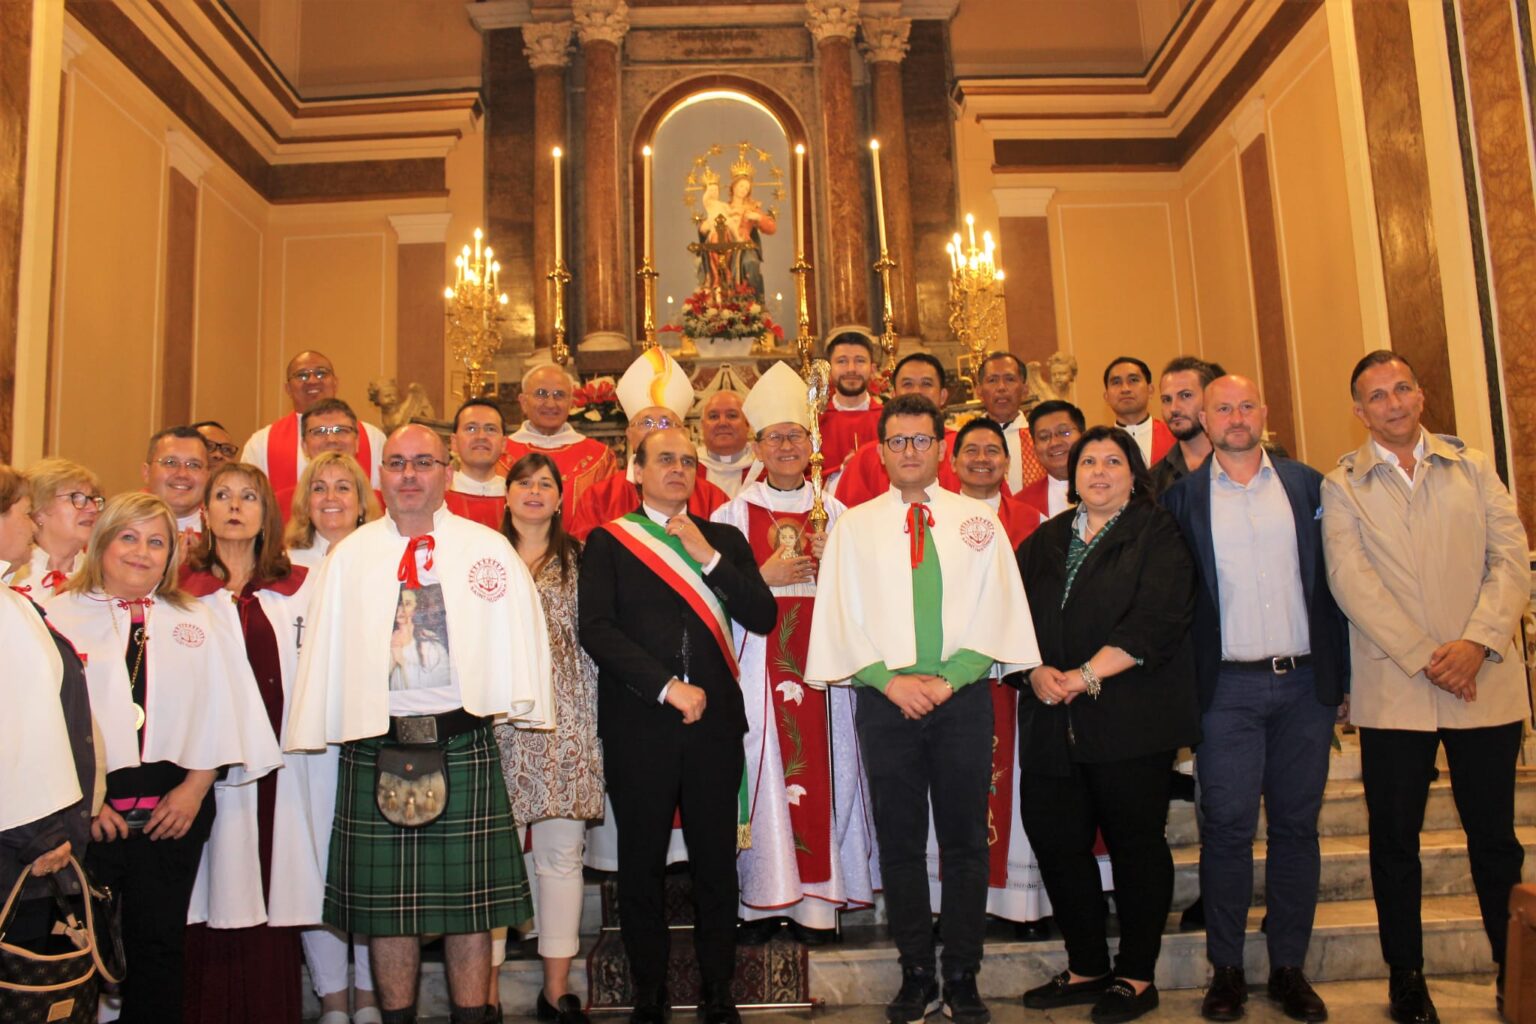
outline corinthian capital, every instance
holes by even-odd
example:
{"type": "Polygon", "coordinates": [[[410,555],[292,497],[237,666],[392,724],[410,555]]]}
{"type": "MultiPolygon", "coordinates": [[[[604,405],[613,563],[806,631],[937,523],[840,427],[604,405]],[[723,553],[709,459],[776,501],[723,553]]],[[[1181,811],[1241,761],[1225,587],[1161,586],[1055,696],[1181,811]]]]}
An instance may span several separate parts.
{"type": "Polygon", "coordinates": [[[582,45],[597,42],[607,42],[616,46],[620,45],[629,28],[628,17],[629,8],[625,0],[572,0],[576,31],[582,45]]]}
{"type": "Polygon", "coordinates": [[[817,44],[833,39],[845,39],[851,41],[855,36],[859,22],[858,12],[859,0],[806,0],[807,26],[817,44]]]}
{"type": "Polygon", "coordinates": [[[862,20],[862,49],[869,63],[887,62],[900,63],[909,49],[908,39],[912,19],[901,17],[869,17],[862,20]]]}
{"type": "Polygon", "coordinates": [[[522,30],[525,42],[524,53],[533,69],[565,67],[569,60],[569,51],[574,25],[571,21],[531,22],[523,25],[522,30]]]}

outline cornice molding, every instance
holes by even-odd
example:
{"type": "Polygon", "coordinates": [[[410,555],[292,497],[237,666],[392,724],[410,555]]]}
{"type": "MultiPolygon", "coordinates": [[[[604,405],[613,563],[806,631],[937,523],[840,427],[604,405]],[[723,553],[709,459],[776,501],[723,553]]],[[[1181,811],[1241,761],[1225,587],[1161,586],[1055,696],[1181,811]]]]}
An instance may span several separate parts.
{"type": "Polygon", "coordinates": [[[1246,149],[1266,128],[1266,115],[1267,107],[1265,98],[1262,94],[1252,98],[1240,107],[1229,124],[1228,129],[1237,143],[1240,150],[1246,149]]]}
{"type": "Polygon", "coordinates": [[[533,19],[530,0],[483,0],[483,2],[472,2],[465,5],[467,15],[474,27],[482,33],[495,30],[521,27],[533,19]]]}
{"type": "Polygon", "coordinates": [[[62,35],[62,69],[67,71],[72,63],[88,48],[90,44],[87,36],[67,21],[63,24],[62,35]]]}
{"type": "Polygon", "coordinates": [[[441,244],[445,242],[447,229],[452,217],[452,212],[434,213],[393,214],[388,216],[389,222],[395,231],[399,245],[422,244],[441,244]]]}
{"type": "Polygon", "coordinates": [[[1000,217],[1031,218],[1046,217],[1049,202],[1058,190],[1053,187],[1000,187],[991,189],[1000,217]]]}
{"type": "Polygon", "coordinates": [[[176,170],[194,184],[198,183],[214,161],[191,137],[179,129],[171,128],[166,131],[165,144],[168,163],[171,169],[176,170]]]}

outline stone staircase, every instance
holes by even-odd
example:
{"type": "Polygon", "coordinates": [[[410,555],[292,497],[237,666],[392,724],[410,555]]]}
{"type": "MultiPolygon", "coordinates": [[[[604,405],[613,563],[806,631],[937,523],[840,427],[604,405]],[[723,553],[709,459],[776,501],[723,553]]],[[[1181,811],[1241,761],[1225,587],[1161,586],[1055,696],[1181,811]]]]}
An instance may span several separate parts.
{"type": "MultiPolygon", "coordinates": [[[[1358,749],[1347,736],[1343,751],[1337,751],[1320,818],[1322,869],[1320,900],[1306,970],[1315,982],[1385,978],[1370,887],[1363,788],[1358,779],[1358,749]]],[[[1442,776],[1431,788],[1422,836],[1426,972],[1435,975],[1490,973],[1492,965],[1473,890],[1463,836],[1442,761],[1442,776]]],[[[843,916],[844,942],[809,951],[810,991],[815,1002],[831,1006],[883,1004],[900,983],[896,953],[883,929],[883,903],[872,909],[843,916]]],[[[1178,914],[1198,893],[1198,845],[1193,804],[1176,800],[1170,811],[1168,831],[1175,862],[1175,896],[1155,980],[1162,990],[1200,989],[1208,979],[1203,932],[1179,933],[1178,914]]],[[[984,997],[1011,998],[1066,966],[1062,941],[1017,942],[1010,924],[993,922],[979,983],[984,997]]],[[[507,962],[500,975],[503,1004],[511,1014],[529,1013],[541,982],[540,963],[534,959],[507,962]]],[[[1249,978],[1265,978],[1268,967],[1261,923],[1265,858],[1262,820],[1255,855],[1255,906],[1250,914],[1245,960],[1249,978]]],[[[1526,879],[1536,881],[1536,768],[1521,768],[1517,791],[1517,832],[1527,850],[1526,879]]],[[[589,884],[583,927],[583,947],[572,969],[573,990],[586,992],[585,957],[597,937],[601,916],[597,884],[589,884]]],[[[440,963],[423,966],[420,1006],[425,1015],[446,1015],[448,1002],[440,963]]],[[[685,931],[674,942],[691,941],[685,931]]]]}

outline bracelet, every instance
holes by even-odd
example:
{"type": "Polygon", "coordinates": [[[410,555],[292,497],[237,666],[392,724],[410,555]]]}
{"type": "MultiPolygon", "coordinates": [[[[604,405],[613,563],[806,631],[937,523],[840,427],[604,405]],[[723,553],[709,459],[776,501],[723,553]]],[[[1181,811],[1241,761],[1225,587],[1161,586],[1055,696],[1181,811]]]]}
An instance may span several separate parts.
{"type": "Polygon", "coordinates": [[[1085,691],[1088,696],[1095,699],[1099,697],[1102,686],[1102,680],[1092,668],[1090,661],[1084,661],[1079,670],[1085,684],[1085,691]]]}

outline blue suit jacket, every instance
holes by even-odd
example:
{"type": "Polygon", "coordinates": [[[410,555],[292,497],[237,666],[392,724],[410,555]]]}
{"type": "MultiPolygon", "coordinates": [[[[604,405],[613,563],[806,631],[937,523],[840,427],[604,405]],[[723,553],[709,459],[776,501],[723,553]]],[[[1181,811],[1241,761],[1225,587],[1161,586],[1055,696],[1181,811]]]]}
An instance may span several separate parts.
{"type": "MultiPolygon", "coordinates": [[[[1271,461],[1290,501],[1296,529],[1298,556],[1308,615],[1311,648],[1318,701],[1328,705],[1338,705],[1349,688],[1350,665],[1346,621],[1329,590],[1321,535],[1320,508],[1321,474],[1303,463],[1272,456],[1271,461]]],[[[1213,455],[1196,470],[1173,485],[1159,500],[1177,521],[1192,552],[1202,584],[1198,589],[1192,630],[1201,707],[1209,708],[1221,663],[1221,605],[1212,534],[1211,481],[1213,455]]]]}

